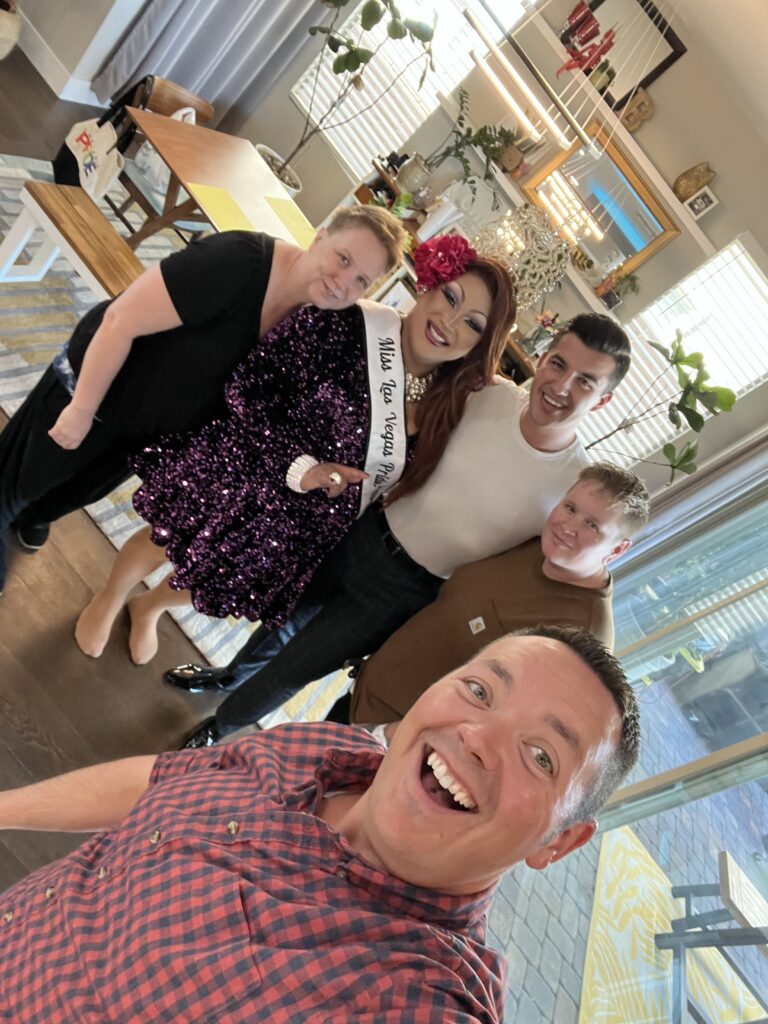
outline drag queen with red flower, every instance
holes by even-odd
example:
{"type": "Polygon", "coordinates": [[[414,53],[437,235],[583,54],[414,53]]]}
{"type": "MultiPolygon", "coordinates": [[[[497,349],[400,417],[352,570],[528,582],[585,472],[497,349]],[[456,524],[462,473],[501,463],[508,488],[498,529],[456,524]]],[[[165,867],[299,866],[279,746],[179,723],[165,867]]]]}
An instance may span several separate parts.
{"type": "Polygon", "coordinates": [[[85,654],[100,656],[114,620],[136,584],[168,559],[172,570],[160,584],[129,602],[131,655],[136,664],[148,661],[157,651],[156,621],[165,609],[190,603],[200,612],[217,617],[243,616],[276,629],[285,621],[315,571],[366,508],[385,494],[419,487],[432,472],[462,414],[468,394],[490,384],[516,313],[512,282],[500,262],[478,255],[460,236],[444,236],[419,246],[413,254],[419,292],[414,309],[404,318],[388,307],[364,300],[340,312],[305,306],[269,332],[236,370],[225,391],[228,413],[192,433],[167,436],[135,456],[134,469],[144,482],[134,496],[134,507],[150,525],[130,539],[119,554],[105,588],[95,596],[79,618],[75,638],[85,654]]]}

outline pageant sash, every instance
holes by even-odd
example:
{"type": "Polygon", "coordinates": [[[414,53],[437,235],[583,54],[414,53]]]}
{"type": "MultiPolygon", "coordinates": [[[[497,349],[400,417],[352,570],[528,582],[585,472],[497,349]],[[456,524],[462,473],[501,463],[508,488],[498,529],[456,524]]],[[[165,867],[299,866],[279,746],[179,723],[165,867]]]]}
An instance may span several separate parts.
{"type": "Polygon", "coordinates": [[[396,484],[404,471],[407,448],[407,436],[405,406],[405,374],[401,346],[401,317],[394,309],[368,300],[359,300],[359,305],[364,315],[370,404],[370,433],[364,469],[370,476],[362,484],[359,517],[372,502],[396,484]]]}

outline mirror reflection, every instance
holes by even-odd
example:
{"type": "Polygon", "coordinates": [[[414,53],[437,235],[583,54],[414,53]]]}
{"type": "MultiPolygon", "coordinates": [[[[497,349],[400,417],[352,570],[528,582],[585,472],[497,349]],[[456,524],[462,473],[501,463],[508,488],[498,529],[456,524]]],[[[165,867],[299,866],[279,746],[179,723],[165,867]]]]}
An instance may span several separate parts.
{"type": "Polygon", "coordinates": [[[579,249],[583,258],[577,261],[593,285],[597,285],[614,272],[629,274],[679,233],[678,228],[600,122],[595,121],[586,129],[594,141],[591,147],[576,144],[535,170],[523,187],[528,197],[551,215],[564,238],[579,249]]]}

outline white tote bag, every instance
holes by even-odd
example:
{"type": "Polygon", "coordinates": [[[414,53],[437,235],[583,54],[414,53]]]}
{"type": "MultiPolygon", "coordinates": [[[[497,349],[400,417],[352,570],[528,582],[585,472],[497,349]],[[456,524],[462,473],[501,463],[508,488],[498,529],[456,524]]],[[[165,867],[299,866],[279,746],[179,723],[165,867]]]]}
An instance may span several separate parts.
{"type": "MultiPolygon", "coordinates": [[[[152,188],[163,194],[167,191],[170,175],[170,169],[157,153],[149,141],[145,141],[140,147],[136,153],[134,160],[136,167],[144,176],[152,188]]],[[[172,119],[194,125],[196,121],[195,109],[191,107],[182,107],[171,115],[172,119]]]]}
{"type": "Polygon", "coordinates": [[[114,127],[110,121],[100,125],[97,118],[73,124],[65,140],[65,144],[77,161],[80,185],[93,199],[97,199],[106,193],[123,169],[125,160],[117,148],[117,135],[114,127]]]}

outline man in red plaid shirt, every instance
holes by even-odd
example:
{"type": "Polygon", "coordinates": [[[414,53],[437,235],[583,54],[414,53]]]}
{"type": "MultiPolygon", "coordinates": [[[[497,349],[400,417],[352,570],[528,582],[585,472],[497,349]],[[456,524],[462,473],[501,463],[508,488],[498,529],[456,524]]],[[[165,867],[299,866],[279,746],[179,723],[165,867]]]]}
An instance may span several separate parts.
{"type": "Polygon", "coordinates": [[[0,827],[98,832],[71,855],[28,876],[0,897],[0,1018],[21,1024],[170,1022],[232,1024],[260,1022],[414,1022],[498,1022],[502,1020],[503,968],[499,955],[484,945],[485,918],[496,882],[508,866],[524,859],[531,868],[542,869],[588,841],[595,829],[593,814],[637,759],[638,706],[618,664],[592,637],[575,629],[541,628],[501,639],[427,691],[397,727],[388,751],[362,728],[328,723],[285,725],[223,746],[131,758],[97,766],[0,794],[0,827]]]}

